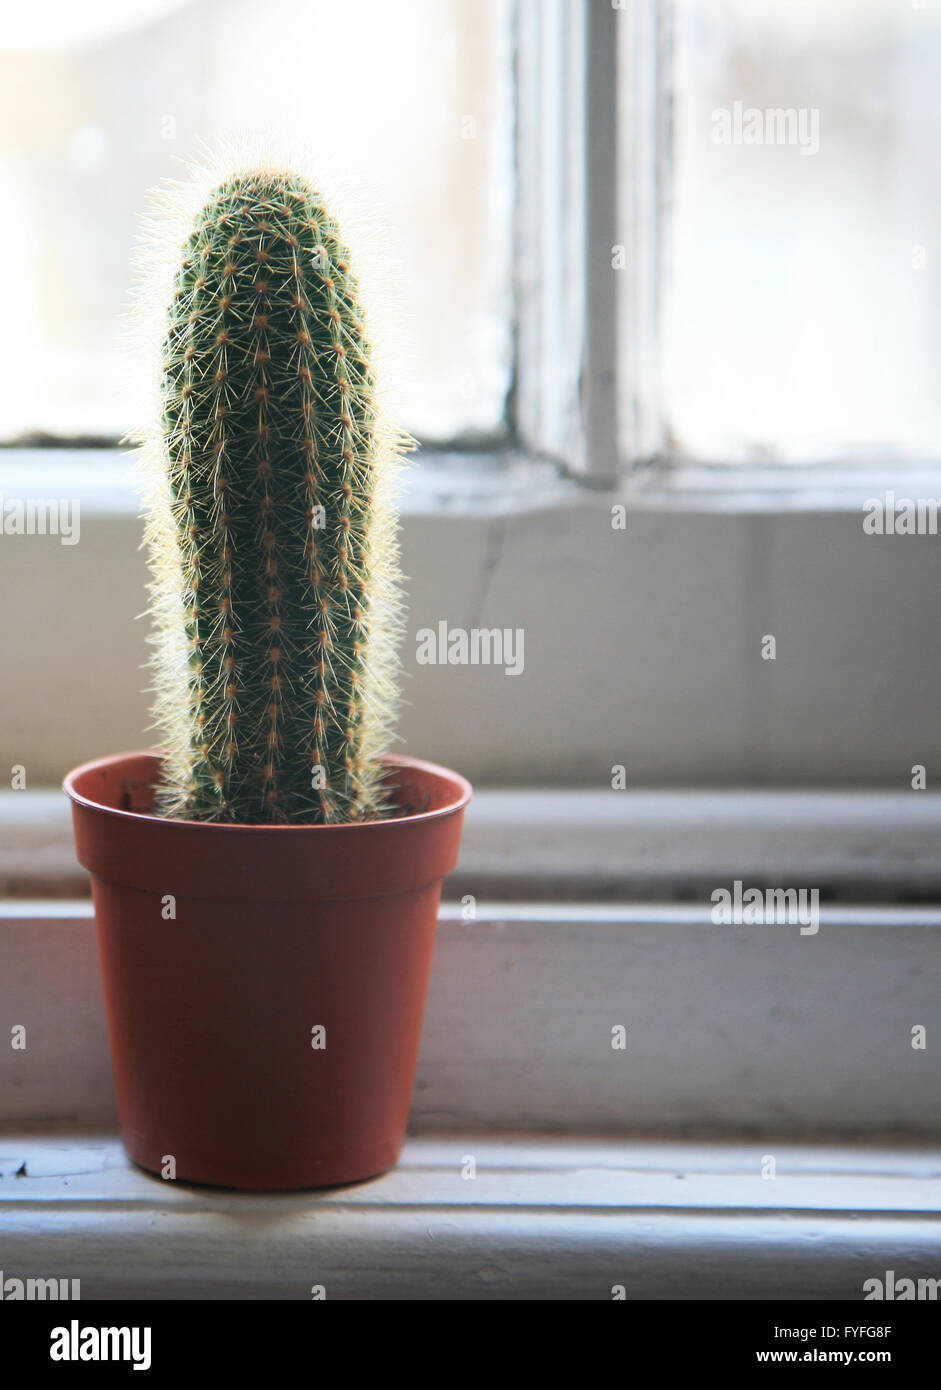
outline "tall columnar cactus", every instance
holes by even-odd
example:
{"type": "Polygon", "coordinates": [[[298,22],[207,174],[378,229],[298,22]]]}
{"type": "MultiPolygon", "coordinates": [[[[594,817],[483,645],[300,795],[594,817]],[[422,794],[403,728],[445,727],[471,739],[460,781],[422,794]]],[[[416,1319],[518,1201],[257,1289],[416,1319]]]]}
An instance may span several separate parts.
{"type": "Polygon", "coordinates": [[[380,755],[389,740],[397,696],[395,651],[399,632],[397,553],[390,479],[407,440],[382,425],[358,285],[336,222],[319,194],[302,177],[255,167],[218,183],[194,221],[178,267],[164,344],[162,419],[148,447],[159,473],[149,501],[149,523],[158,725],[164,737],[164,777],[155,812],[184,819],[311,824],[370,820],[387,812],[380,755]]]}

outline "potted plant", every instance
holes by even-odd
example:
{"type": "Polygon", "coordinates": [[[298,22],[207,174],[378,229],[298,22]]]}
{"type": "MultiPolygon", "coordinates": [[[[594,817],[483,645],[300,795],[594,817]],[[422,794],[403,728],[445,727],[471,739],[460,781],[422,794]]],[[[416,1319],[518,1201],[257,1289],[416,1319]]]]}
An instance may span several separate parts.
{"type": "Polygon", "coordinates": [[[349,1182],[381,1172],[396,1162],[404,1137],[442,880],[455,866],[469,783],[444,768],[387,753],[397,696],[396,649],[402,623],[392,482],[407,439],[388,427],[380,408],[357,283],[336,221],[312,184],[288,170],[253,164],[218,180],[199,208],[180,253],[164,331],[160,420],[140,441],[151,482],[146,500],[159,752],[124,753],[84,765],[67,776],[78,858],[91,874],[121,1132],[131,1159],[162,1176],[248,1189],[287,1189],[349,1182]]]}

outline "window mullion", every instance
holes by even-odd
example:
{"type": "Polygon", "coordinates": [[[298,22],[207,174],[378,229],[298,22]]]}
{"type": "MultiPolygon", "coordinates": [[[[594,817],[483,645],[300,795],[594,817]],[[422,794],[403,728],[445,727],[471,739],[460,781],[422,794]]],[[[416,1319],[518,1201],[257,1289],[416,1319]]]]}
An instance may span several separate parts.
{"type": "Polygon", "coordinates": [[[586,108],[586,0],[519,0],[517,19],[517,334],[516,425],[521,444],[536,455],[552,458],[577,471],[585,467],[586,446],[579,386],[583,365],[586,308],[585,271],[585,187],[584,142],[586,108]]]}
{"type": "Polygon", "coordinates": [[[618,453],[631,465],[646,462],[663,452],[664,439],[659,380],[660,357],[659,338],[662,259],[669,207],[671,132],[671,77],[670,50],[672,31],[670,0],[631,0],[618,14],[618,60],[620,76],[620,98],[617,116],[618,160],[617,235],[612,257],[618,269],[615,291],[618,321],[619,392],[617,418],[618,453]]]}

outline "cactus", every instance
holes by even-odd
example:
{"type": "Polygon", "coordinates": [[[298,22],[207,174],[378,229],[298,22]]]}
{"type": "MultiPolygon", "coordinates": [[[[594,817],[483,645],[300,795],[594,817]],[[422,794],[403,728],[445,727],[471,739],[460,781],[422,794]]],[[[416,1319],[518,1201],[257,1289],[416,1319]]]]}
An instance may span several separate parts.
{"type": "Polygon", "coordinates": [[[148,503],[157,728],[163,735],[163,780],[156,792],[155,814],[176,818],[254,823],[328,824],[372,819],[390,812],[380,756],[389,741],[397,697],[396,651],[400,613],[392,479],[408,439],[383,423],[356,280],[337,224],[322,198],[306,180],[280,169],[252,166],[218,181],[195,218],[178,264],[165,334],[160,420],[144,448],[156,470],[148,503]]]}

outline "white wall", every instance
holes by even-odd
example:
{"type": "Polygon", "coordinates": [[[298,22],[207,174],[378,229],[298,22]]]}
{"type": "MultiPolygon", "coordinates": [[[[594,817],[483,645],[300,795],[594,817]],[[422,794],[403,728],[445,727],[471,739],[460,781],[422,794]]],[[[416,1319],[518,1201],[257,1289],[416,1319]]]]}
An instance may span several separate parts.
{"type": "MultiPolygon", "coordinates": [[[[411,607],[402,729],[407,752],[452,764],[479,783],[608,785],[612,763],[624,763],[634,784],[851,783],[908,787],[913,763],[925,764],[930,782],[941,756],[936,694],[940,689],[938,538],[864,536],[859,507],[769,512],[639,501],[629,507],[626,531],[611,529],[611,496],[561,487],[541,477],[488,477],[473,496],[427,470],[415,473],[402,533],[411,607]],[[415,633],[443,618],[452,625],[524,628],[525,671],[515,678],[490,667],[415,666],[415,633]],[[776,661],[760,658],[765,633],[777,637],[776,661]]],[[[128,487],[116,481],[114,455],[73,455],[84,469],[81,542],[67,547],[51,536],[0,536],[0,593],[4,594],[3,666],[0,681],[0,769],[23,762],[32,785],[55,782],[79,760],[148,743],[142,664],[146,658],[145,567],[128,487]]],[[[76,488],[73,462],[40,471],[39,454],[0,458],[0,488],[9,498],[30,487],[23,468],[35,470],[33,492],[76,488]]]]}

